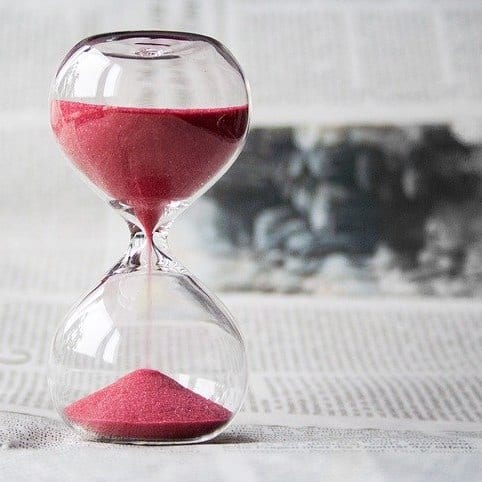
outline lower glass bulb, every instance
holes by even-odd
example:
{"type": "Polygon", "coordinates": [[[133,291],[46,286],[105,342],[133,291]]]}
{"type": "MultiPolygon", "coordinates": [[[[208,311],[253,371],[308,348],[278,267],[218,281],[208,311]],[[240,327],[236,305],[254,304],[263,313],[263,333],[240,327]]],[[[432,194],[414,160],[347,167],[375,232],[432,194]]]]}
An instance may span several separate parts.
{"type": "Polygon", "coordinates": [[[49,384],[55,407],[66,422],[88,439],[138,443],[183,443],[204,441],[214,437],[224,430],[240,408],[244,397],[247,379],[245,347],[233,319],[220,302],[207,293],[192,276],[183,271],[156,267],[151,272],[141,266],[134,269],[120,265],[116,266],[106,278],[73,308],[59,328],[54,339],[49,372],[49,384]]]}

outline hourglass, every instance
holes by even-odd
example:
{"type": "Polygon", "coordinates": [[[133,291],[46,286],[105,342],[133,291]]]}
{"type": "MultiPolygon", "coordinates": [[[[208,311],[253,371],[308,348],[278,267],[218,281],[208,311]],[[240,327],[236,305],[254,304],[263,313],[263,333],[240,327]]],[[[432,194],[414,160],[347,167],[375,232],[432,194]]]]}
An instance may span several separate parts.
{"type": "Polygon", "coordinates": [[[64,420],[86,439],[131,443],[191,443],[211,439],[224,430],[241,406],[247,383],[246,353],[242,338],[230,313],[196,278],[167,252],[167,235],[172,221],[225,172],[239,153],[247,134],[249,97],[246,82],[237,61],[217,40],[197,34],[155,31],[104,33],[77,43],[61,64],[53,84],[51,98],[51,126],[61,148],[77,169],[127,222],[132,236],[127,252],[97,285],[71,309],[58,330],[53,341],[49,373],[49,384],[54,405],[64,420]]]}

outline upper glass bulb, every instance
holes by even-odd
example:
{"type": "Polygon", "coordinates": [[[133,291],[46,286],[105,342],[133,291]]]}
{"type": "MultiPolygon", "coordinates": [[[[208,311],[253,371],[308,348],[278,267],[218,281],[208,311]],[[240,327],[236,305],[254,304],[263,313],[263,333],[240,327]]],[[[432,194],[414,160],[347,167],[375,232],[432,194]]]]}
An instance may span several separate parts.
{"type": "Polygon", "coordinates": [[[146,31],[98,35],[82,41],[73,48],[61,64],[54,81],[51,97],[51,125],[61,147],[72,162],[129,220],[151,232],[159,225],[169,222],[196,197],[209,188],[234,161],[244,141],[248,124],[248,90],[241,69],[231,54],[216,40],[196,34],[146,31]]]}

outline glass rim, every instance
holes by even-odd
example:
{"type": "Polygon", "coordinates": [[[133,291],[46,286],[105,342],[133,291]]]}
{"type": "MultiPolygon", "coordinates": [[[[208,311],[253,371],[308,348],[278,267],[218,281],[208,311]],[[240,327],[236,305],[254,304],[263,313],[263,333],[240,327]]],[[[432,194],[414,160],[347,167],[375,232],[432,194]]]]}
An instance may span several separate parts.
{"type": "MultiPolygon", "coordinates": [[[[99,44],[138,38],[166,39],[190,42],[203,42],[212,46],[222,55],[229,64],[241,72],[244,80],[244,75],[239,64],[231,52],[221,42],[214,38],[206,35],[192,32],[168,30],[120,30],[122,31],[105,32],[89,36],[76,43],[66,54],[60,63],[55,75],[58,75],[62,68],[75,52],[82,50],[85,52],[99,44]]],[[[132,60],[146,61],[153,60],[178,58],[178,55],[143,56],[139,55],[118,55],[104,52],[100,52],[104,55],[132,60]]]]}
{"type": "Polygon", "coordinates": [[[219,41],[212,37],[206,35],[193,32],[168,30],[123,30],[119,31],[107,32],[93,35],[85,38],[79,42],[76,46],[87,45],[85,44],[94,45],[101,42],[99,41],[108,41],[123,40],[138,37],[167,38],[168,39],[192,41],[203,41],[216,44],[224,48],[224,47],[219,41]]]}

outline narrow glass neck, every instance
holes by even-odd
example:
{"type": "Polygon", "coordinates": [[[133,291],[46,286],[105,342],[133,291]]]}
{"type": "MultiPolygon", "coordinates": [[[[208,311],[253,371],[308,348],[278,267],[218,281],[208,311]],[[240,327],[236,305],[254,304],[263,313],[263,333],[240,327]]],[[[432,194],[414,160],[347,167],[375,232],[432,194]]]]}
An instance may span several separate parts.
{"type": "Polygon", "coordinates": [[[164,226],[159,228],[152,233],[151,236],[147,236],[146,233],[135,225],[129,223],[130,233],[131,231],[131,237],[128,249],[149,251],[149,247],[152,252],[156,251],[168,252],[168,242],[169,226],[164,226]]]}
{"type": "Polygon", "coordinates": [[[131,235],[130,242],[126,253],[117,266],[116,271],[135,271],[143,269],[151,270],[172,271],[178,271],[181,269],[179,263],[172,258],[168,253],[168,227],[159,228],[149,237],[135,225],[129,224],[131,235]]]}

